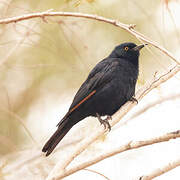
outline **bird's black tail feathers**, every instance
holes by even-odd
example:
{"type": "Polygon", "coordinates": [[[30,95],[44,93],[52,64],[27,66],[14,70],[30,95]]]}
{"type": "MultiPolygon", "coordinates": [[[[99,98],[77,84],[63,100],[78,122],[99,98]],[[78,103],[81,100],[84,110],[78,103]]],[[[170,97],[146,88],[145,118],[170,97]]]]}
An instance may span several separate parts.
{"type": "Polygon", "coordinates": [[[42,152],[46,152],[46,156],[48,156],[50,153],[51,155],[51,153],[57,145],[63,138],[73,126],[74,124],[73,122],[73,124],[68,122],[69,119],[66,119],[64,122],[60,123],[57,130],[56,131],[46,143],[43,148],[42,151],[42,152]]]}

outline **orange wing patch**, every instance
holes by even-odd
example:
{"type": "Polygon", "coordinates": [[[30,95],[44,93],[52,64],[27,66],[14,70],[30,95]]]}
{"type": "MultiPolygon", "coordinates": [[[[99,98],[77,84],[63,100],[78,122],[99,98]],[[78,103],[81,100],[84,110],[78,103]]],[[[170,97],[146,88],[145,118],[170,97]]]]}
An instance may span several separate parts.
{"type": "Polygon", "coordinates": [[[93,91],[87,96],[76,105],[69,111],[67,113],[63,118],[57,125],[58,126],[60,126],[71,113],[72,112],[76,109],[84,102],[90,98],[90,97],[96,93],[96,90],[93,91]]]}
{"type": "Polygon", "coordinates": [[[76,105],[68,112],[70,113],[74,111],[74,110],[78,108],[81,104],[87,100],[93,95],[96,93],[96,90],[93,91],[87,96],[76,105]]]}

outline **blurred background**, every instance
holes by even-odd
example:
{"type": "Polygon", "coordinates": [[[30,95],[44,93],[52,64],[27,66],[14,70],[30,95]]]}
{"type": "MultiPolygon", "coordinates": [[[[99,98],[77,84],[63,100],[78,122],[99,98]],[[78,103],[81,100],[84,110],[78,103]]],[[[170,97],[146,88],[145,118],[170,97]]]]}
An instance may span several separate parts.
{"type": "MultiPolygon", "coordinates": [[[[86,78],[89,72],[97,63],[108,55],[117,44],[130,41],[138,44],[142,43],[130,34],[120,28],[104,23],[88,19],[64,17],[45,17],[44,19],[38,18],[0,26],[0,125],[0,179],[21,179],[26,175],[27,179],[44,179],[59,159],[68,155],[81,139],[86,137],[100,126],[98,121],[92,117],[81,122],[69,132],[52,156],[45,158],[41,153],[41,148],[56,128],[55,126],[67,111],[77,90],[86,78]]],[[[78,12],[94,14],[114,19],[126,24],[137,24],[135,29],[169,50],[178,59],[180,53],[179,49],[180,43],[180,2],[176,0],[142,1],[134,0],[129,1],[117,0],[55,0],[51,1],[45,0],[33,0],[29,1],[17,0],[0,0],[0,19],[36,12],[40,12],[49,10],[58,11],[78,12]]],[[[180,105],[179,99],[180,95],[180,76],[177,76],[161,87],[156,89],[145,98],[110,133],[88,148],[76,162],[80,162],[83,158],[92,156],[131,140],[143,139],[178,129],[180,124],[178,116],[180,105]],[[133,119],[134,114],[155,101],[173,96],[165,103],[154,106],[133,119]]],[[[121,178],[129,180],[159,166],[165,156],[167,161],[178,156],[180,145],[177,139],[169,143],[165,143],[125,153],[99,163],[91,168],[105,174],[111,179],[117,179],[121,178]],[[107,171],[113,165],[112,171],[107,171]]],[[[153,47],[149,46],[141,52],[140,61],[140,72],[137,86],[137,90],[145,84],[174,65],[172,60],[153,47]]],[[[86,171],[82,171],[65,179],[72,179],[87,178],[104,179],[99,175],[86,171]]],[[[180,173],[176,170],[158,179],[179,179],[180,173]]]]}

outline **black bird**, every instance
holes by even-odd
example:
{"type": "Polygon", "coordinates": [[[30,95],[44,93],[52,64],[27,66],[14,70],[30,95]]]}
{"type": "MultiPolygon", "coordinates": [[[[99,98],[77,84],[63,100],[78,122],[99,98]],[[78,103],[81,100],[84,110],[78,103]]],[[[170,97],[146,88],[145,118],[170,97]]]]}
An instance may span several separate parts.
{"type": "Polygon", "coordinates": [[[45,152],[47,157],[62,139],[74,125],[85,118],[89,116],[93,116],[98,118],[101,124],[110,129],[110,125],[108,121],[115,112],[123,105],[128,101],[135,101],[137,100],[133,97],[135,93],[135,87],[138,76],[139,68],[139,52],[145,45],[137,45],[133,43],[124,43],[115,47],[115,48],[109,56],[97,64],[92,70],[85,81],[80,88],[76,94],[67,114],[64,117],[58,124],[58,128],[56,131],[43,147],[42,151],[45,152]],[[104,116],[107,115],[107,119],[102,121],[101,116],[104,116]]]}

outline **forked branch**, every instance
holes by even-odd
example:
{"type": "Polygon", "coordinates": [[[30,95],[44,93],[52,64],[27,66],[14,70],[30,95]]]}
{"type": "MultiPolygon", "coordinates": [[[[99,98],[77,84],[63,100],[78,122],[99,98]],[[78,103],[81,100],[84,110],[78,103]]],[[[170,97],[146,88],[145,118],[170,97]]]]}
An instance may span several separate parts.
{"type": "MultiPolygon", "coordinates": [[[[120,153],[130,150],[135,149],[146,146],[162,142],[168,141],[172,139],[179,138],[180,136],[180,131],[176,131],[174,132],[168,133],[158,137],[152,138],[147,140],[139,141],[133,141],[129,142],[124,145],[119,147],[119,148],[104,153],[93,158],[89,161],[84,162],[73,167],[67,170],[63,173],[63,175],[53,179],[54,180],[58,180],[62,178],[72,174],[78,171],[90,166],[99,162],[105,159],[113,156],[120,153]]],[[[143,176],[139,178],[142,180],[150,180],[150,177],[155,177],[159,175],[163,174],[163,170],[161,169],[157,172],[158,171],[153,171],[152,174],[147,175],[149,176],[143,176]]],[[[175,167],[179,165],[180,165],[180,161],[179,161],[169,164],[169,166],[166,165],[163,169],[168,170],[164,172],[166,172],[171,169],[175,166],[175,167]]]]}
{"type": "MultiPolygon", "coordinates": [[[[128,25],[112,19],[104,18],[105,17],[95,15],[79,13],[67,12],[49,12],[52,10],[44,12],[27,14],[15,17],[2,19],[0,20],[0,24],[5,24],[14,23],[35,18],[42,18],[44,22],[47,22],[47,18],[46,20],[45,17],[56,16],[63,16],[74,17],[85,18],[99,21],[103,22],[108,23],[121,28],[125,30],[134,36],[138,39],[155,47],[168,56],[176,63],[176,66],[170,70],[154,80],[153,82],[149,83],[137,92],[136,97],[138,101],[142,99],[146,94],[172,77],[178,72],[180,71],[180,63],[170,52],[147,37],[139,32],[134,30],[135,25],[128,25]]],[[[82,152],[91,144],[103,134],[106,132],[103,128],[99,128],[96,132],[91,135],[93,136],[88,137],[81,142],[80,141],[78,148],[63,162],[65,163],[57,163],[47,178],[47,180],[55,180],[60,179],[73,173],[79,170],[89,166],[94,161],[86,162],[90,164],[82,165],[80,165],[73,170],[73,169],[66,170],[66,167],[72,162],[74,158],[80,154],[82,152]]],[[[122,117],[124,117],[125,114],[137,104],[132,102],[127,102],[113,117],[113,119],[111,124],[112,126],[119,122],[122,117]]],[[[123,151],[131,149],[134,147],[135,148],[141,147],[143,143],[142,142],[138,144],[136,141],[135,145],[130,143],[123,151]]],[[[178,135],[179,138],[179,132],[174,134],[172,138],[177,135],[178,135]]],[[[160,139],[157,140],[160,140],[154,143],[161,142],[163,141],[160,139]]],[[[140,177],[145,179],[147,177],[140,177]]],[[[103,156],[105,157],[106,156],[111,157],[107,155],[103,156]]],[[[103,158],[99,160],[99,161],[103,159],[103,158]]],[[[163,140],[164,142],[166,139],[163,140]]],[[[94,162],[95,163],[98,161],[94,162]]]]}

